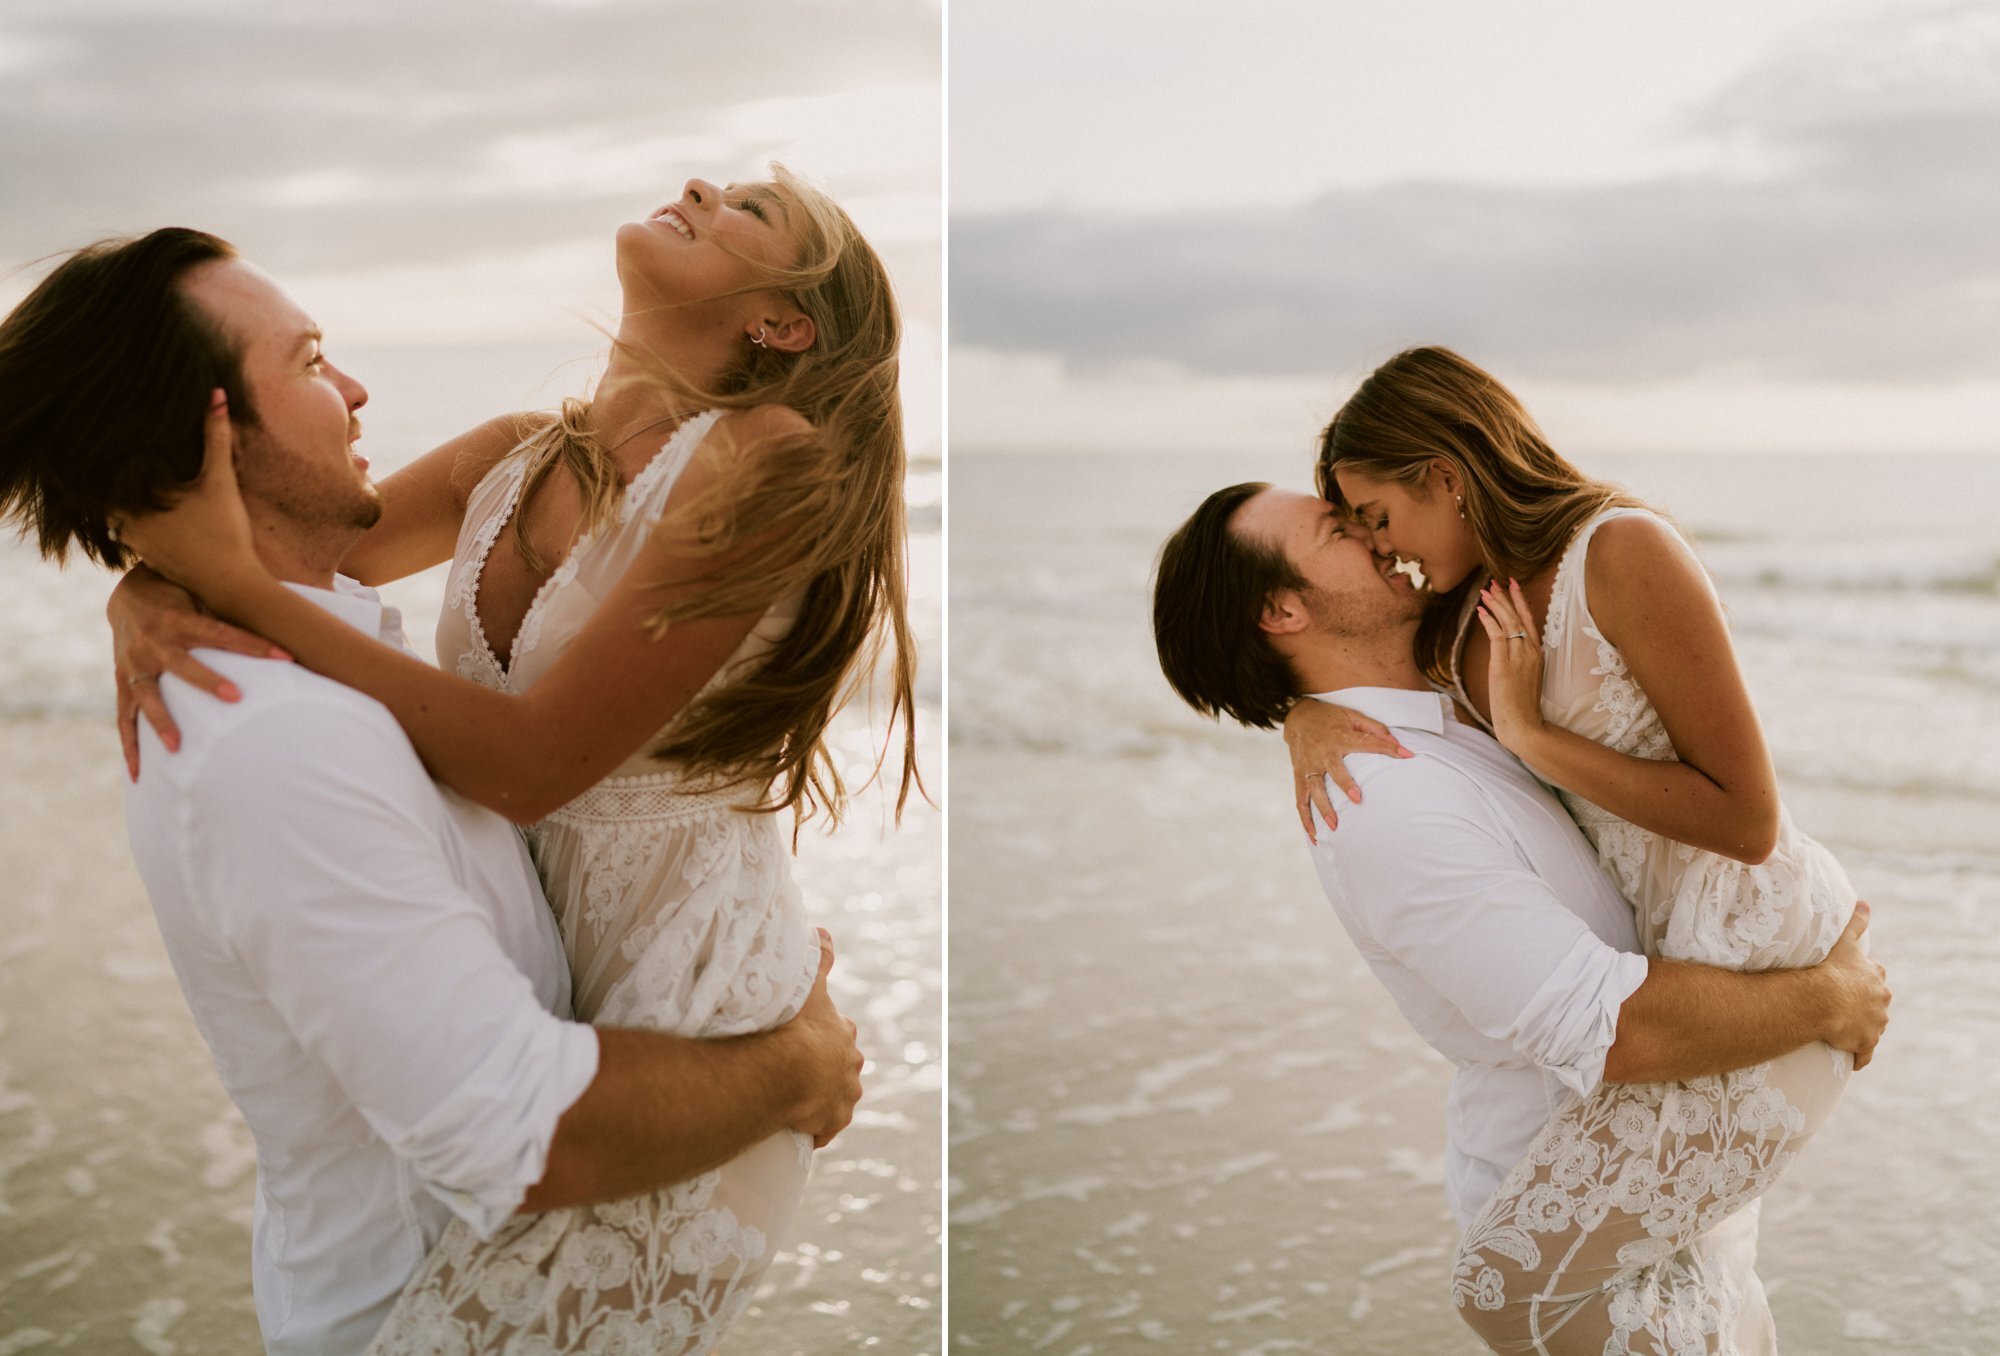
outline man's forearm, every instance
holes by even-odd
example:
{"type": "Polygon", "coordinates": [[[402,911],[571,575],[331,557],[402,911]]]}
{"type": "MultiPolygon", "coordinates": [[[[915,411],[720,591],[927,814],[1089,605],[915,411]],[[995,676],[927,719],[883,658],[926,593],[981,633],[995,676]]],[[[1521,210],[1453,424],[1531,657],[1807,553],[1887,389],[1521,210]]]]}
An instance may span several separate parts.
{"type": "Polygon", "coordinates": [[[1606,1082],[1650,1082],[1673,1081],[1734,1070],[1767,1061],[1826,1036],[1833,997],[1820,967],[1749,974],[1657,958],[1650,960],[1648,979],[1620,1006],[1616,1039],[1606,1058],[1604,1077],[1606,1082]]]}
{"type": "Polygon", "coordinates": [[[520,1209],[536,1211],[616,1199],[664,1187],[716,1168],[752,1145],[791,1124],[802,1098],[801,1060],[790,1028],[721,1040],[699,1040],[644,1030],[597,1028],[601,1056],[597,1076],[558,1122],[543,1179],[528,1191],[520,1209]]]}

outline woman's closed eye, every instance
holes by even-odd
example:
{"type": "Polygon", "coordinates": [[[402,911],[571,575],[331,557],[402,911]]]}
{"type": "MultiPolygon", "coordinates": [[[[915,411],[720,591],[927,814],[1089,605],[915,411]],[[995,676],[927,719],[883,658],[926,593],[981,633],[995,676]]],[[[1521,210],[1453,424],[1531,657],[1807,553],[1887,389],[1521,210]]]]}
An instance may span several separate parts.
{"type": "Polygon", "coordinates": [[[749,213],[764,222],[769,223],[769,217],[767,211],[761,199],[746,195],[738,205],[739,209],[749,213]]]}

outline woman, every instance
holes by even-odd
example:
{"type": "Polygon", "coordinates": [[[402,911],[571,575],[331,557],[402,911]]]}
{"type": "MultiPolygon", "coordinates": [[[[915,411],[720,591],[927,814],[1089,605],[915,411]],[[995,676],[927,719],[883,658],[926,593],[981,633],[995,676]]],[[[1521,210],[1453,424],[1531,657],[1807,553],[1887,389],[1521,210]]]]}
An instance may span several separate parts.
{"type": "MultiPolygon", "coordinates": [[[[432,452],[382,485],[383,516],[342,565],[365,584],[393,579],[453,556],[438,644],[444,673],[336,623],[273,580],[256,560],[226,454],[173,511],[126,524],[125,540],[218,612],[389,706],[438,780],[524,824],[565,937],[579,1019],[713,1037],[766,1029],[791,1017],[810,989],[818,961],[773,812],[839,814],[844,790],[825,743],[827,724],[867,669],[885,631],[893,644],[891,717],[905,722],[900,806],[914,779],[913,658],[905,616],[897,313],[884,269],[841,210],[777,166],[774,182],[725,190],[692,180],[679,200],[617,233],[623,313],[606,373],[591,400],[567,402],[559,416],[500,418],[432,452]]],[[[371,1351],[710,1351],[742,1308],[804,1188],[811,1144],[786,1132],[711,1173],[650,1197],[517,1218],[486,1243],[454,1223],[403,1296],[371,1351]]],[[[156,599],[120,597],[113,615],[120,634],[153,635],[120,647],[126,673],[192,672],[164,635],[194,633],[183,611],[162,611],[156,599]]]]}
{"type": "MultiPolygon", "coordinates": [[[[1714,591],[1686,545],[1666,520],[1611,486],[1590,480],[1551,450],[1523,408],[1495,379],[1452,352],[1426,347],[1401,354],[1371,375],[1325,429],[1318,488],[1371,533],[1375,550],[1418,568],[1435,594],[1416,641],[1423,669],[1532,770],[1556,786],[1634,910],[1648,955],[1743,970],[1804,966],[1823,959],[1847,922],[1856,898],[1833,857],[1791,827],[1714,591]]],[[[1850,1071],[1852,1058],[1816,1044],[1768,1065],[1678,1085],[1610,1085],[1552,1121],[1464,1236],[1453,1286],[1463,1317],[1498,1351],[1735,1351],[1745,1329],[1769,1331],[1752,1272],[1688,1246],[1764,1191],[1823,1122],[1850,1071]]],[[[1316,784],[1344,753],[1380,744],[1345,714],[1300,702],[1286,724],[1302,784],[1316,784]]]]}

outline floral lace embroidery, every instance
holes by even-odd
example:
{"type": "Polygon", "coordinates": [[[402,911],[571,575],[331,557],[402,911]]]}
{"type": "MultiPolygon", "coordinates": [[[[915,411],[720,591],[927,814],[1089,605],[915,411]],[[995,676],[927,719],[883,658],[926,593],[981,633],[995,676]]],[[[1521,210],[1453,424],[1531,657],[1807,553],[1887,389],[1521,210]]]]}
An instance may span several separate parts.
{"type": "MultiPolygon", "coordinates": [[[[743,789],[690,784],[671,768],[657,774],[605,779],[525,832],[563,935],[578,1019],[714,1038],[768,1029],[792,1016],[806,1000],[817,971],[818,952],[774,817],[742,812],[743,789]]],[[[462,1220],[449,1226],[368,1351],[374,1356],[396,1353],[636,1353],[689,1356],[714,1350],[758,1283],[804,1192],[810,1161],[810,1139],[786,1131],[760,1143],[719,1169],[671,1189],[606,1205],[515,1217],[483,1243],[462,1220]]],[[[580,540],[531,601],[503,670],[477,622],[478,580],[497,535],[519,506],[521,471],[465,542],[447,600],[468,634],[453,638],[455,672],[503,689],[560,629],[543,632],[542,618],[577,581],[583,562],[650,529],[681,468],[716,416],[687,420],[633,481],[618,520],[580,540]]]]}
{"type": "MultiPolygon", "coordinates": [[[[1763,1194],[1821,1125],[1845,1086],[1851,1058],[1815,1044],[1749,1070],[1672,1085],[1607,1085],[1553,1118],[1465,1235],[1455,1268],[1454,1294],[1463,1316],[1496,1350],[1691,1353],[1731,1352],[1743,1298],[1758,1285],[1747,1258],[1709,1241],[1717,1226],[1763,1194]]],[[[1836,861],[1781,814],[1778,846],[1768,861],[1755,867],[1643,830],[1573,793],[1560,794],[1633,909],[1645,953],[1741,970],[1807,965],[1823,958],[1845,925],[1856,896],[1836,861]]],[[[1677,756],[1658,713],[1592,617],[1583,581],[1588,543],[1600,523],[1630,511],[1612,509],[1583,525],[1559,562],[1545,627],[1545,711],[1581,712],[1569,728],[1623,753],[1664,762],[1677,756]]]]}
{"type": "MultiPolygon", "coordinates": [[[[371,1356],[436,1356],[440,1353],[500,1352],[512,1356],[547,1356],[570,1352],[631,1356],[711,1352],[746,1304],[773,1248],[767,1231],[738,1217],[722,1172],[711,1172],[662,1192],[588,1208],[514,1217],[484,1244],[461,1222],[453,1225],[428,1262],[424,1280],[438,1283],[408,1293],[370,1349],[371,1356]]],[[[791,1163],[802,1177],[810,1141],[787,1133],[751,1152],[791,1163]]]]}
{"type": "Polygon", "coordinates": [[[1496,1350],[1692,1353],[1731,1352],[1741,1286],[1755,1281],[1687,1255],[1710,1230],[1760,1196],[1779,1178],[1818,1127],[1829,1098],[1811,1119],[1772,1080],[1770,1065],[1676,1084],[1612,1085],[1549,1124],[1466,1232],[1454,1265],[1453,1294],[1467,1323],[1496,1350]]]}

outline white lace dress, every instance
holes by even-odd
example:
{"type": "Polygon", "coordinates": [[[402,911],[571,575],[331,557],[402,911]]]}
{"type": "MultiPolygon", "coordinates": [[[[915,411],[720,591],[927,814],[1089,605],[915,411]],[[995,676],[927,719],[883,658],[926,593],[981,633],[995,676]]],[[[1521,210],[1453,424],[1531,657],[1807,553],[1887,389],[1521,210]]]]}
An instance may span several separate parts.
{"type": "MultiPolygon", "coordinates": [[[[1455,1264],[1454,1294],[1467,1322],[1497,1351],[1603,1353],[1756,1353],[1776,1350],[1755,1265],[1756,1201],[1824,1122],[1852,1070],[1852,1057],[1815,1043],[1762,1066],[1673,1084],[1609,1084],[1553,1119],[1467,1231],[1455,1264]]],[[[1782,809],[1776,850],[1755,867],[1641,829],[1572,793],[1560,794],[1636,913],[1641,944],[1649,955],[1745,971],[1806,966],[1825,958],[1857,902],[1843,870],[1825,849],[1797,832],[1782,809]]],[[[1646,510],[1613,507],[1581,527],[1559,563],[1543,638],[1545,670],[1541,707],[1546,719],[1626,754],[1656,760],[1675,758],[1669,735],[1617,649],[1603,637],[1589,610],[1585,568],[1590,540],[1604,522],[1646,510]]],[[[1461,618],[1458,655],[1472,617],[1461,618]]]]}
{"type": "MultiPolygon", "coordinates": [[[[817,975],[818,953],[774,815],[741,813],[756,789],[696,788],[642,751],[594,787],[527,831],[567,951],[578,1020],[710,1038],[773,1028],[797,1012],[817,975]]],[[[484,1242],[461,1220],[448,1227],[369,1350],[372,1356],[488,1352],[519,1356],[706,1353],[741,1311],[801,1198],[810,1164],[810,1139],[789,1130],[760,1143],[719,1169],[670,1189],[612,1204],[517,1216],[484,1242]]],[[[686,420],[629,486],[617,520],[583,539],[538,592],[522,622],[509,668],[502,667],[481,630],[475,601],[485,560],[517,507],[525,465],[519,454],[500,463],[477,486],[468,503],[438,633],[439,655],[460,674],[501,690],[524,691],[545,673],[625,572],[660,515],[675,481],[717,415],[686,420]]],[[[771,609],[710,686],[721,683],[768,652],[796,615],[794,601],[771,609]]]]}

